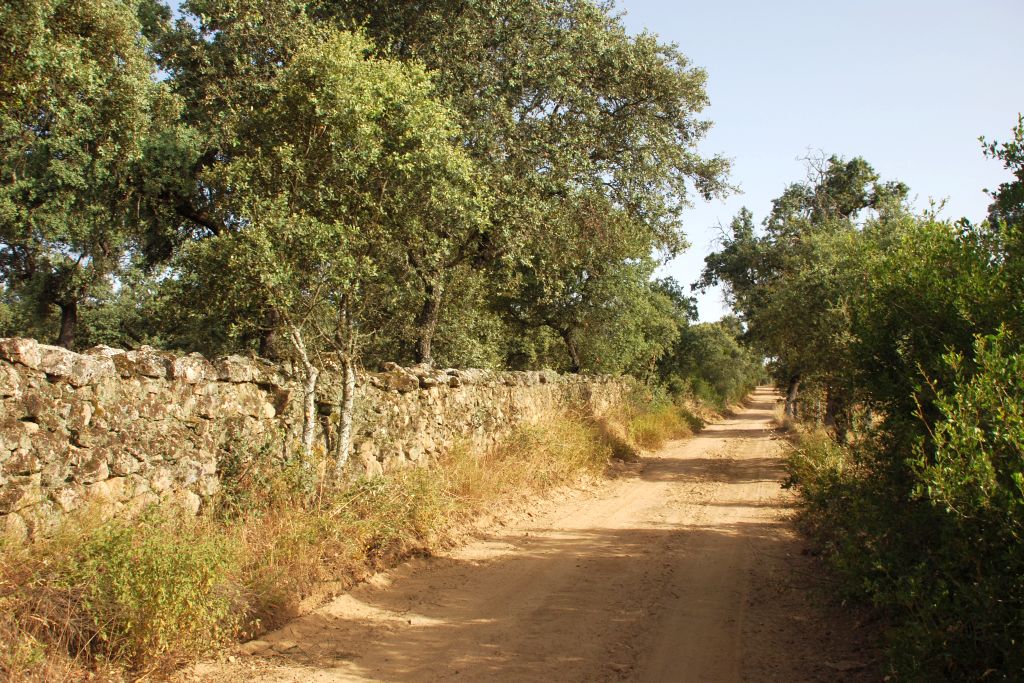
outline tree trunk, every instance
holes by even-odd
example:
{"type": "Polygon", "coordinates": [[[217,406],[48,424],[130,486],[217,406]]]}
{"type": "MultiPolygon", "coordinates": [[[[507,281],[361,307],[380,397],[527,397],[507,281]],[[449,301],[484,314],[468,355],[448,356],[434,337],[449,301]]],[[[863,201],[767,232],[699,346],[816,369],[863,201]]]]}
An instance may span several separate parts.
{"type": "Polygon", "coordinates": [[[417,344],[417,362],[433,366],[432,347],[432,342],[440,312],[443,293],[443,287],[438,282],[439,278],[428,283],[425,288],[425,300],[416,321],[419,337],[417,344]]]}
{"type": "Polygon", "coordinates": [[[339,308],[339,327],[338,336],[343,376],[341,393],[338,434],[335,450],[335,469],[334,478],[336,482],[340,482],[346,465],[350,458],[352,443],[352,428],[356,387],[355,360],[356,339],[349,306],[348,296],[343,295],[339,308]]]}
{"type": "Polygon", "coordinates": [[[264,323],[259,332],[259,348],[258,352],[261,357],[274,361],[280,361],[282,357],[280,336],[281,326],[280,312],[275,308],[271,308],[266,311],[264,318],[264,323]]]}
{"type": "Polygon", "coordinates": [[[798,411],[797,404],[799,393],[800,375],[795,375],[790,378],[787,389],[785,403],[785,415],[795,420],[798,418],[798,411]]]}
{"type": "Polygon", "coordinates": [[[848,419],[845,396],[831,386],[826,386],[826,404],[824,420],[825,427],[832,432],[835,440],[841,444],[845,443],[848,430],[848,419]]]}
{"type": "Polygon", "coordinates": [[[78,324],[78,301],[69,301],[58,305],[61,312],[60,331],[56,341],[56,345],[69,349],[73,347],[76,336],[78,324]]]}
{"type": "Polygon", "coordinates": [[[559,330],[564,342],[571,361],[571,366],[570,370],[573,374],[577,374],[581,371],[582,367],[581,359],[578,347],[569,329],[566,328],[559,330]]]}
{"type": "Polygon", "coordinates": [[[292,325],[289,330],[292,342],[299,356],[304,372],[303,397],[303,426],[301,440],[301,451],[304,469],[309,469],[312,465],[311,461],[312,448],[315,435],[316,418],[317,414],[315,401],[319,370],[310,362],[301,332],[296,326],[292,325]]]}

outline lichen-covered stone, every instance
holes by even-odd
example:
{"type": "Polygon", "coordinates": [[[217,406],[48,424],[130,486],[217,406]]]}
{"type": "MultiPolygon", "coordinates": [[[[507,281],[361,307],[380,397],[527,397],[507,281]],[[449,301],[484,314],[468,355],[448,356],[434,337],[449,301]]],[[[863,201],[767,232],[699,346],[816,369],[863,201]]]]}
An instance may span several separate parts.
{"type": "Polygon", "coordinates": [[[34,370],[39,369],[41,360],[39,345],[36,340],[24,338],[6,338],[0,340],[0,358],[9,362],[20,364],[34,370]]]}
{"type": "Polygon", "coordinates": [[[50,493],[50,499],[65,513],[70,512],[80,507],[84,492],[84,486],[77,484],[72,484],[53,489],[50,493]]]}
{"type": "Polygon", "coordinates": [[[443,386],[449,384],[449,376],[444,370],[423,370],[416,373],[421,388],[427,389],[438,386],[443,386]]]}
{"type": "Polygon", "coordinates": [[[245,383],[258,381],[262,373],[254,361],[237,355],[230,355],[215,361],[214,365],[219,380],[232,383],[245,383]]]}
{"type": "Polygon", "coordinates": [[[218,374],[213,365],[201,355],[195,353],[187,356],[176,358],[171,362],[171,377],[187,384],[196,384],[210,378],[215,378],[218,374]]]}
{"type": "Polygon", "coordinates": [[[114,477],[93,484],[84,488],[84,496],[92,503],[109,505],[118,503],[123,501],[127,498],[126,493],[127,486],[126,479],[122,477],[114,477]]]}
{"type": "Polygon", "coordinates": [[[5,475],[28,475],[41,472],[43,465],[37,454],[29,450],[18,449],[3,463],[2,470],[5,475]]]}
{"type": "Polygon", "coordinates": [[[76,449],[71,469],[71,474],[75,481],[85,484],[95,483],[106,479],[109,475],[106,452],[100,449],[76,449]]]}
{"type": "Polygon", "coordinates": [[[113,356],[114,363],[122,377],[137,376],[158,379],[166,379],[171,372],[171,359],[166,355],[148,346],[143,346],[136,350],[129,351],[124,354],[113,356]]]}
{"type": "Polygon", "coordinates": [[[120,451],[115,453],[110,457],[109,464],[110,473],[115,476],[122,477],[138,472],[142,468],[142,463],[131,454],[124,451],[120,451]]]}
{"type": "MultiPolygon", "coordinates": [[[[58,518],[89,503],[109,507],[113,514],[132,514],[160,500],[194,510],[219,492],[221,464],[239,456],[283,462],[293,457],[302,427],[302,379],[286,366],[276,366],[260,359],[232,356],[211,363],[197,355],[179,357],[147,347],[127,352],[100,346],[82,355],[28,340],[0,340],[0,525],[24,526],[30,536],[53,526],[58,518]]],[[[600,412],[620,401],[624,384],[595,378],[561,378],[555,373],[507,373],[386,364],[383,373],[359,373],[353,429],[355,440],[350,471],[368,476],[426,463],[454,445],[468,441],[479,449],[491,446],[519,423],[537,423],[543,416],[568,404],[600,412]]],[[[337,361],[329,359],[318,389],[317,448],[330,453],[337,432],[342,381],[337,361]]]]}
{"type": "Polygon", "coordinates": [[[420,389],[420,380],[415,376],[400,369],[387,373],[382,377],[384,385],[387,389],[395,390],[401,393],[407,393],[420,389]]]}
{"type": "Polygon", "coordinates": [[[32,449],[33,437],[39,430],[39,426],[33,422],[22,421],[10,416],[0,422],[0,460],[4,460],[15,452],[27,452],[32,449]]]}
{"type": "Polygon", "coordinates": [[[14,367],[6,364],[0,367],[0,399],[17,399],[21,397],[21,388],[22,382],[21,377],[14,367]]]}
{"type": "Polygon", "coordinates": [[[10,477],[0,491],[0,514],[7,514],[21,510],[41,501],[40,474],[23,477],[10,477]]]}
{"type": "Polygon", "coordinates": [[[170,504],[189,514],[194,515],[198,514],[202,503],[201,498],[193,492],[186,490],[175,490],[166,497],[170,504]]]}
{"type": "Polygon", "coordinates": [[[97,345],[88,349],[83,353],[86,355],[113,358],[117,356],[125,354],[126,350],[111,347],[100,344],[102,345],[97,345]]]}
{"type": "Polygon", "coordinates": [[[116,373],[114,363],[110,358],[101,356],[88,356],[75,353],[61,347],[45,345],[39,345],[40,360],[38,366],[46,375],[66,382],[73,387],[80,387],[85,386],[104,377],[112,377],[116,373]]]}
{"type": "Polygon", "coordinates": [[[158,468],[147,479],[150,490],[157,493],[161,493],[171,489],[175,482],[172,472],[165,468],[158,468]]]}
{"type": "Polygon", "coordinates": [[[196,489],[197,493],[207,499],[217,494],[221,489],[221,482],[216,476],[206,475],[198,482],[196,489]]]}

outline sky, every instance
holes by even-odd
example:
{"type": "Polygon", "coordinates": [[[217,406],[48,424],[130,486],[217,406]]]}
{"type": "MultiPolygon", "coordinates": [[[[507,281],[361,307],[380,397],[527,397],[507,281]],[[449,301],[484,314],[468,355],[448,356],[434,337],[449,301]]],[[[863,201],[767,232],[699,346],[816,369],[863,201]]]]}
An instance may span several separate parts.
{"type": "MultiPolygon", "coordinates": [[[[709,204],[698,198],[682,219],[692,247],[661,270],[686,285],[696,280],[719,232],[744,205],[761,221],[786,184],[805,179],[804,157],[810,152],[864,157],[887,180],[901,180],[909,185],[917,207],[926,208],[931,200],[946,200],[943,217],[982,219],[989,201],[983,191],[1010,178],[1000,162],[984,159],[978,137],[1006,141],[1024,104],[1024,0],[862,0],[848,3],[817,0],[704,0],[700,2],[671,2],[667,0],[616,0],[629,31],[649,31],[678,46],[691,62],[707,71],[711,105],[702,115],[716,124],[700,148],[706,154],[720,153],[733,160],[731,181],[742,193],[709,204]]],[[[728,311],[718,290],[697,297],[701,320],[716,320],[728,311]]]]}

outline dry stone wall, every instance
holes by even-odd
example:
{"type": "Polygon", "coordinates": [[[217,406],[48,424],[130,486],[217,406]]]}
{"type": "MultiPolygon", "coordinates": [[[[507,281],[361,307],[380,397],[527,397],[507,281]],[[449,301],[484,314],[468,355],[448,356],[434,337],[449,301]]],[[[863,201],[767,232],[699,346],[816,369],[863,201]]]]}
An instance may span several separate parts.
{"type": "MultiPolygon", "coordinates": [[[[241,458],[264,457],[287,463],[296,450],[302,425],[301,376],[296,368],[249,357],[231,356],[211,361],[197,354],[180,356],[145,347],[128,351],[101,346],[80,354],[27,339],[0,339],[0,533],[19,538],[48,532],[63,516],[91,503],[124,515],[156,502],[171,503],[195,512],[220,490],[224,469],[241,458]]],[[[462,440],[478,448],[488,446],[519,425],[536,421],[570,404],[600,416],[620,403],[629,387],[623,380],[600,377],[561,376],[552,372],[503,372],[407,368],[387,363],[382,373],[360,373],[357,391],[353,455],[350,465],[354,473],[375,476],[399,467],[423,465],[462,440]]],[[[328,366],[319,383],[317,447],[327,454],[333,451],[340,399],[340,375],[328,366]]]]}

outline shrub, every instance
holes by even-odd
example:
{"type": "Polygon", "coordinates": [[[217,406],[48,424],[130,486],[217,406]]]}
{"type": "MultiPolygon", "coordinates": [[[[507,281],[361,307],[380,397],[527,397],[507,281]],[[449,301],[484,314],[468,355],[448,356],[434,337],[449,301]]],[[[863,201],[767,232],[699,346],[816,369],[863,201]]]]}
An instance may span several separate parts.
{"type": "Polygon", "coordinates": [[[141,670],[208,650],[233,635],[238,622],[237,547],[230,535],[202,520],[188,520],[151,511],[136,520],[68,524],[56,537],[22,548],[3,549],[1,600],[9,609],[6,629],[22,650],[2,663],[12,678],[28,659],[52,659],[45,646],[58,645],[71,660],[114,663],[141,670]]]}
{"type": "Polygon", "coordinates": [[[922,571],[915,577],[919,591],[908,604],[912,618],[901,634],[904,646],[923,663],[941,666],[942,671],[957,678],[1024,679],[1024,446],[1024,355],[1012,350],[1013,341],[1005,331],[991,337],[979,337],[975,343],[973,372],[969,372],[962,355],[950,354],[945,360],[956,377],[952,392],[939,391],[935,404],[943,416],[930,435],[932,444],[922,440],[916,450],[917,494],[933,506],[938,542],[922,571]]]}
{"type": "Polygon", "coordinates": [[[103,656],[143,665],[166,656],[202,651],[233,635],[234,626],[236,549],[231,538],[199,520],[192,522],[150,514],[134,522],[110,521],[100,526],[69,552],[53,577],[54,585],[82,595],[81,606],[94,628],[87,644],[103,656]]]}
{"type": "Polygon", "coordinates": [[[806,505],[803,519],[839,578],[844,593],[868,599],[888,617],[891,665],[898,678],[910,680],[1019,680],[1024,678],[1024,512],[1024,358],[1003,334],[977,340],[972,363],[953,353],[945,357],[954,383],[948,392],[935,386],[934,417],[923,424],[926,436],[918,438],[910,460],[904,434],[912,434],[911,425],[876,429],[849,447],[840,447],[821,431],[798,433],[798,444],[789,457],[790,483],[797,485],[806,505]]]}

